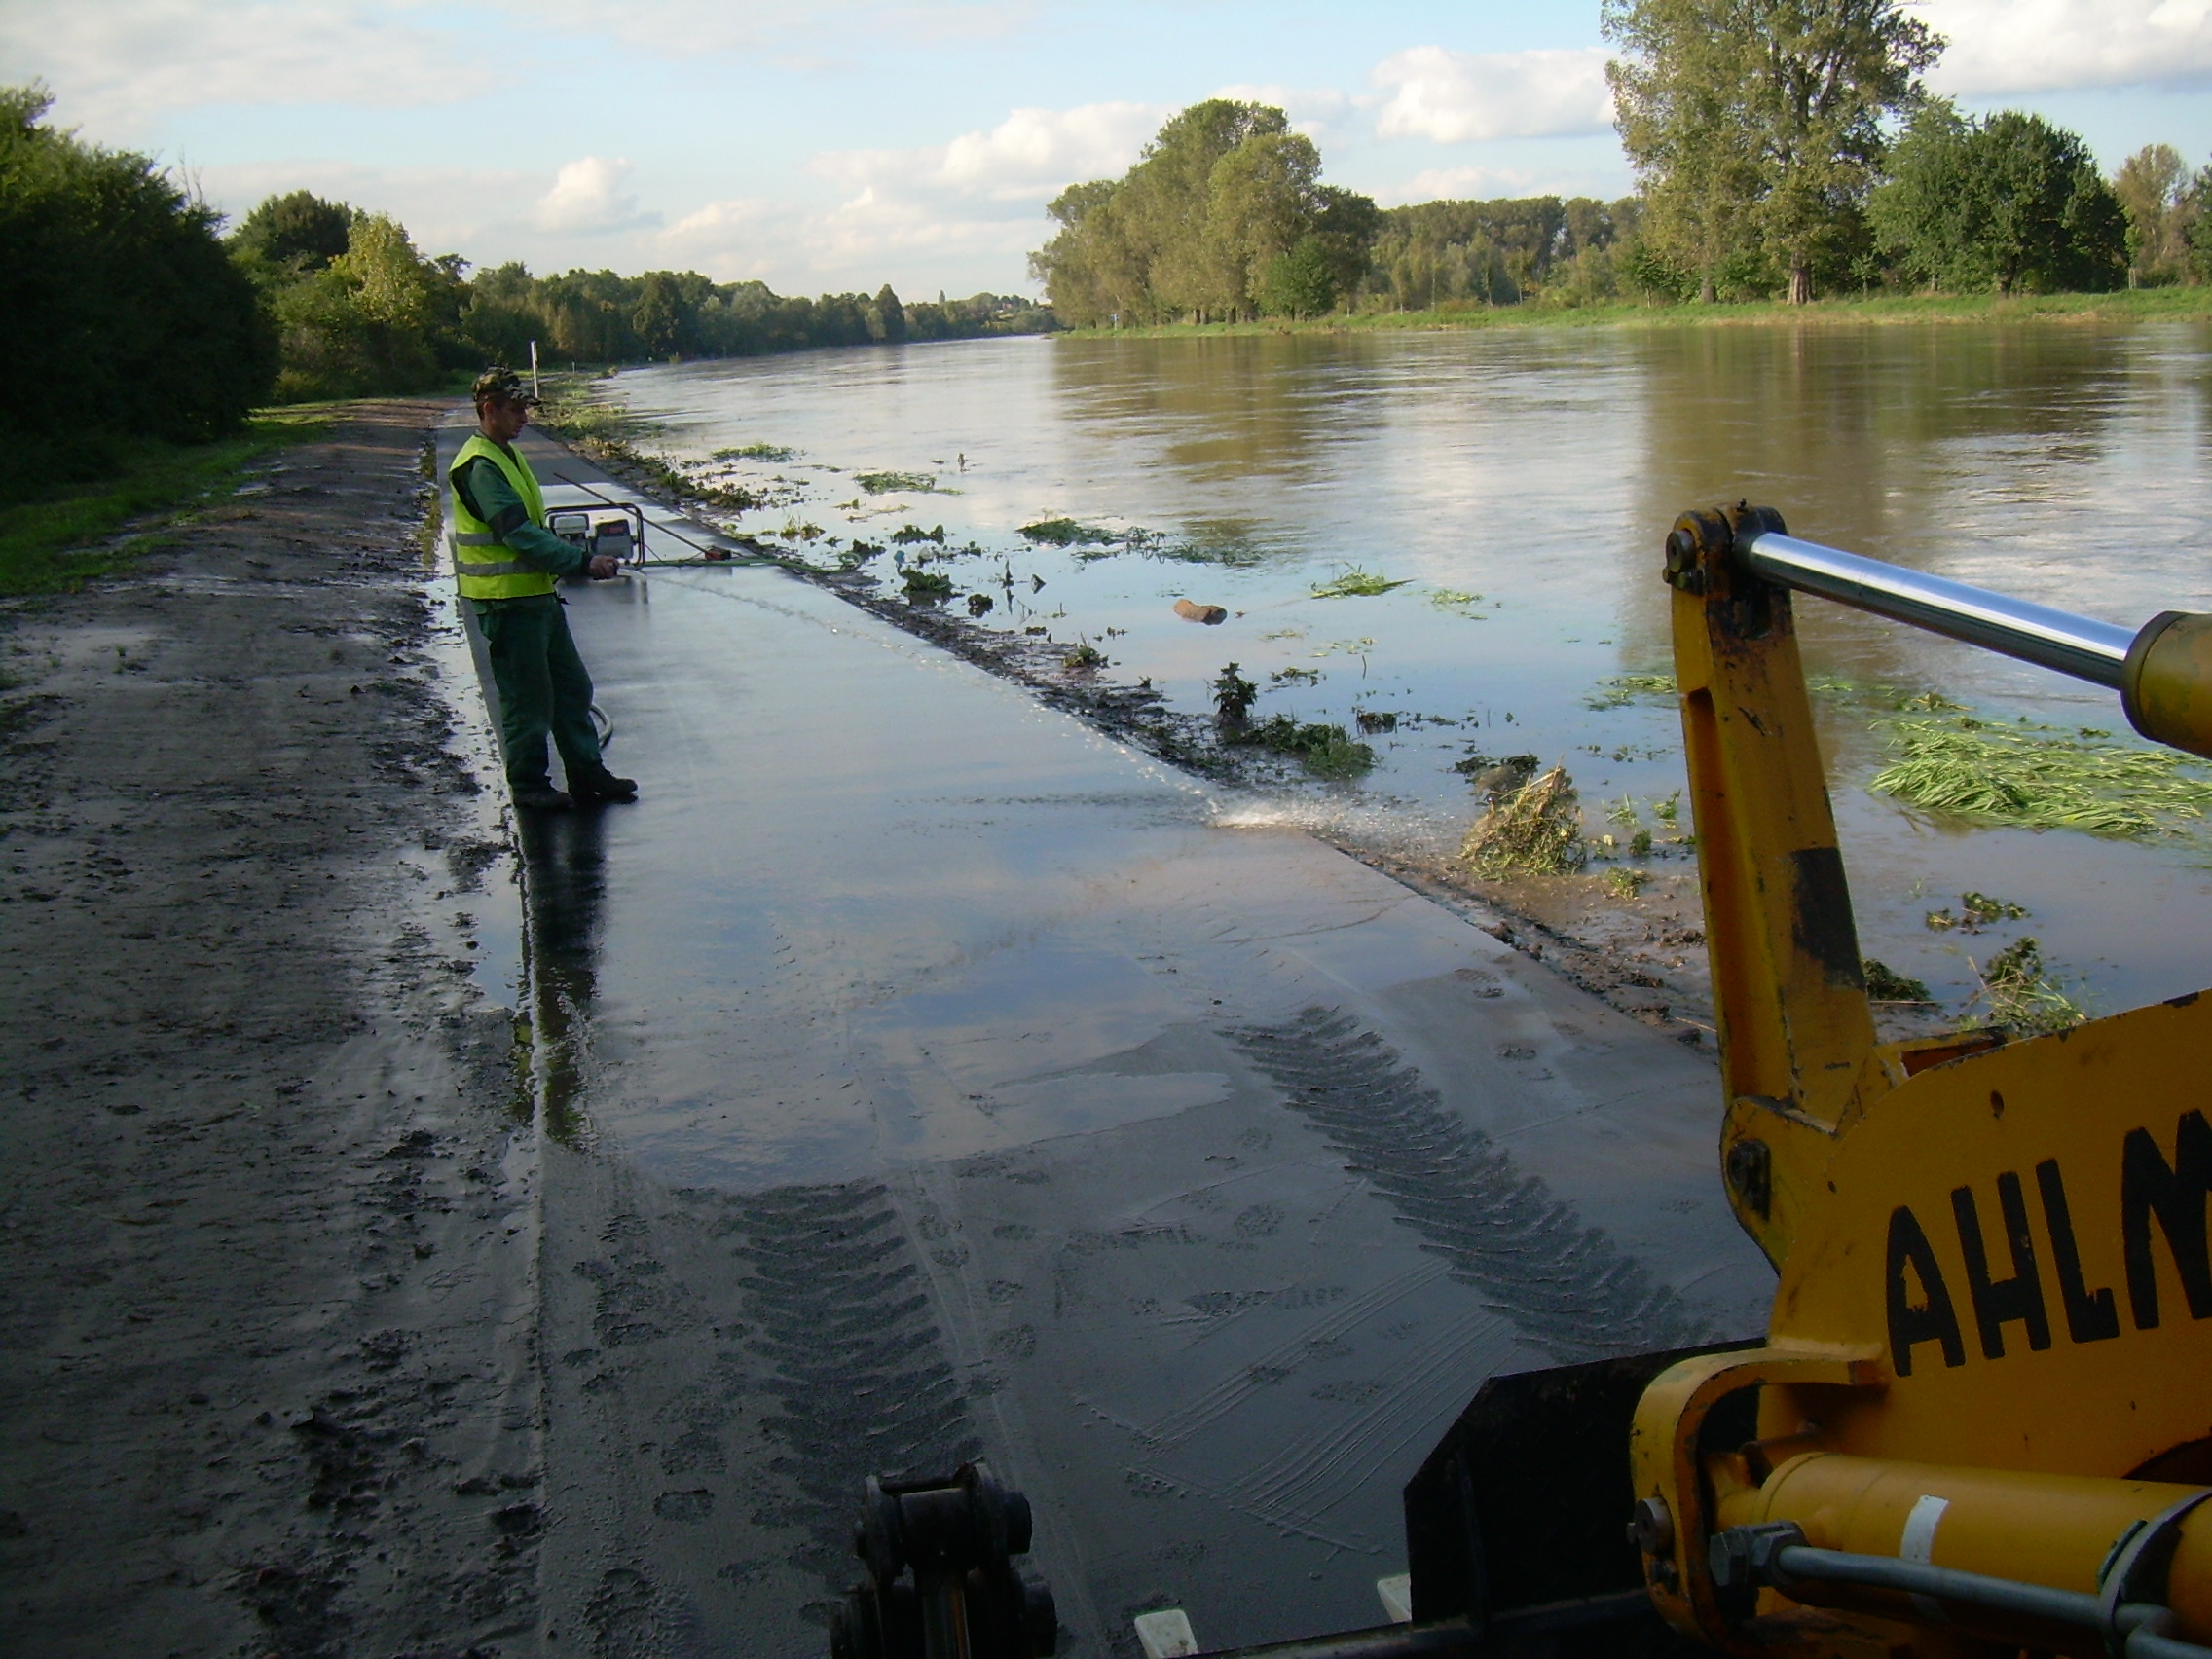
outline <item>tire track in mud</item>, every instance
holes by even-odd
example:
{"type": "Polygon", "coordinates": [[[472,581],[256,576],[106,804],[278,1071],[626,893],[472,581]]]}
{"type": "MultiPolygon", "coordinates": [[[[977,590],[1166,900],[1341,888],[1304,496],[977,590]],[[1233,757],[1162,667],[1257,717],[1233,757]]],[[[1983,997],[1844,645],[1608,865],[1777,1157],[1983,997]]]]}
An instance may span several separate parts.
{"type": "Polygon", "coordinates": [[[1226,1034],[1248,1058],[1286,1091],[1286,1103],[1324,1130],[1331,1150],[1346,1157],[1459,1280],[1476,1288],[1534,1345],[1562,1363],[1706,1343],[1718,1335],[1679,1296],[1549,1190],[1540,1178],[1520,1173],[1509,1156],[1443,1107],[1440,1096],[1376,1034],[1346,1015],[1313,1006],[1280,1026],[1240,1028],[1226,1034]]]}
{"type": "Polygon", "coordinates": [[[940,1475],[981,1454],[960,1383],[930,1312],[927,1282],[883,1185],[864,1181],[835,1186],[786,1189],[733,1201],[721,1225],[735,1235],[734,1254],[750,1270],[740,1281],[755,1327],[745,1346],[776,1374],[764,1386],[781,1411],[763,1416],[762,1428],[786,1449],[769,1466],[791,1483],[788,1500],[767,1499],[754,1514],[756,1524],[798,1529],[805,1536],[787,1559],[838,1593],[859,1576],[849,1540],[866,1476],[940,1475]]]}

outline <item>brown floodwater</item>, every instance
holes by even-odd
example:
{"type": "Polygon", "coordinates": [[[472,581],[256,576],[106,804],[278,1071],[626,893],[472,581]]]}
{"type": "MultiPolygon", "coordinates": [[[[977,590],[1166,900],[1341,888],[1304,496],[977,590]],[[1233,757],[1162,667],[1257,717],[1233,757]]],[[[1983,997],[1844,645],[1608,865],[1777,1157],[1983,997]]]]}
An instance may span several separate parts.
{"type": "MultiPolygon", "coordinates": [[[[2132,626],[2161,608],[2212,609],[2212,325],[2121,327],[2042,322],[1108,340],[1021,339],[842,351],[633,370],[609,387],[684,459],[770,444],[790,459],[730,459],[731,476],[773,493],[774,504],[737,521],[754,534],[818,528],[793,544],[823,558],[941,524],[954,557],[912,543],[965,593],[992,598],[986,623],[1091,645],[1194,713],[1211,706],[1207,682],[1232,661],[1264,688],[1259,712],[1352,725],[1361,712],[1398,716],[1365,780],[1288,791],[1234,809],[1316,826],[1351,842],[1449,848],[1476,814],[1461,759],[1525,752],[1568,764],[1596,829],[1608,802],[1660,800],[1682,786],[1678,732],[1666,698],[1603,696],[1607,678],[1671,667],[1658,546],[1677,511],[1742,497],[1780,508],[1797,535],[2132,626]],[[1056,517],[1141,536],[1133,549],[1041,547],[1020,527],[1056,517]],[[1317,599],[1311,589],[1354,567],[1403,584],[1380,595],[1317,599]],[[1230,608],[1218,628],[1181,621],[1171,608],[1180,597],[1230,608]]],[[[1869,699],[1843,693],[1820,699],[1831,782],[1865,948],[1956,1000],[1973,988],[1972,962],[2024,932],[2100,1012],[2201,987],[2210,979],[2197,941],[2212,926],[2212,834],[2140,842],[1974,827],[1908,810],[1864,787],[1890,754],[1869,699]],[[1929,932],[1921,918],[1970,888],[2024,905],[2028,917],[1975,938],[1929,932]]],[[[1807,600],[1799,608],[1809,672],[1837,682],[1940,693],[1987,717],[2125,731],[2110,693],[1807,600]]],[[[871,562],[895,582],[892,549],[871,562]]]]}

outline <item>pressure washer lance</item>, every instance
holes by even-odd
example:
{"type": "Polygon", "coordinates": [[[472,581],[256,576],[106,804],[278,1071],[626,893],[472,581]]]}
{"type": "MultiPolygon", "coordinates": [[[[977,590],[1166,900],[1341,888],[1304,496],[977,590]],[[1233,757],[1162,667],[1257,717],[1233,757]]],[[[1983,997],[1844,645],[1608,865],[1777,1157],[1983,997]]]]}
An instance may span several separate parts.
{"type": "Polygon", "coordinates": [[[1046,1659],[1056,1651],[1057,1620],[1054,1601],[1044,1584],[1024,1581],[1008,1559],[1029,1551],[1032,1514],[1025,1496],[999,1484],[981,1461],[962,1464],[949,1478],[892,1483],[870,1475],[854,1531],[854,1551],[867,1567],[869,1582],[851,1588],[831,1622],[830,1659],[1046,1659]]]}
{"type": "MultiPolygon", "coordinates": [[[[726,550],[713,548],[695,541],[664,523],[653,521],[653,529],[662,532],[713,561],[720,562],[730,557],[726,550]]],[[[582,491],[596,501],[613,507],[624,508],[632,504],[618,501],[607,497],[591,487],[554,470],[550,475],[558,481],[582,491]]],[[[644,541],[640,539],[640,556],[643,563],[644,541]]]]}

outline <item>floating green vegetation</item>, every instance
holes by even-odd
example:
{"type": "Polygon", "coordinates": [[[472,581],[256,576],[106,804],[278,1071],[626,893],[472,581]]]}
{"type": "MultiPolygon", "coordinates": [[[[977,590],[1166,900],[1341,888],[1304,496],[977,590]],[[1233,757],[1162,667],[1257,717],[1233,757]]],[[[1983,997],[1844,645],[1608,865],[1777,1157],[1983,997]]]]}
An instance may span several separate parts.
{"type": "Polygon", "coordinates": [[[1632,673],[1611,677],[1600,682],[1597,689],[1583,702],[1586,709],[1603,710],[1625,706],[1641,697],[1674,697],[1677,692],[1677,682],[1673,674],[1632,673]]]}
{"type": "Polygon", "coordinates": [[[1929,988],[1924,981],[1901,975],[1879,960],[1870,957],[1862,959],[1863,976],[1867,995],[1873,1002],[1926,1004],[1933,1001],[1929,988]]]}
{"type": "Polygon", "coordinates": [[[1426,597],[1428,603],[1432,608],[1476,620],[1488,619],[1477,608],[1484,597],[1476,593],[1445,587],[1438,587],[1430,590],[1426,597]]]}
{"type": "Polygon", "coordinates": [[[788,519],[783,527],[774,533],[783,538],[810,542],[822,537],[824,531],[820,526],[793,517],[788,519]]]}
{"type": "Polygon", "coordinates": [[[1307,638],[1307,631],[1304,627],[1291,626],[1262,632],[1258,637],[1264,641],[1298,640],[1307,638]]]}
{"type": "Polygon", "coordinates": [[[2067,829],[2106,836],[2138,838],[2176,833],[2202,818],[2212,802],[2212,783],[2184,769],[2199,764],[2174,751],[2104,743],[2054,727],[2022,721],[2008,726],[1954,714],[1935,719],[1900,718],[1877,723],[1899,756],[1868,781],[1868,789],[1917,807],[1986,825],[2037,830],[2067,829]]]}
{"type": "Polygon", "coordinates": [[[1653,878],[1647,870],[1616,866],[1608,869],[1603,879],[1604,888],[1610,897],[1623,901],[1634,900],[1653,878]]]}
{"type": "Polygon", "coordinates": [[[1982,964],[1973,964],[1981,987],[1969,1006],[1980,1005],[1985,1021],[2021,1035],[2034,1036],[2068,1030],[2089,1018],[2088,1009],[2052,979],[2043,960],[2039,942],[2031,936],[2023,936],[1982,964]]]}
{"type": "Polygon", "coordinates": [[[1109,665],[1109,660],[1105,654],[1088,642],[1079,639],[1077,645],[1067,651],[1062,658],[1062,668],[1069,672],[1090,672],[1109,665]]]}
{"type": "Polygon", "coordinates": [[[878,495],[896,492],[956,494],[959,492],[941,489],[937,483],[933,475],[901,471],[856,472],[854,480],[866,494],[878,495]]]}
{"type": "Polygon", "coordinates": [[[1321,778],[1347,779],[1365,775],[1377,762],[1371,747],[1352,739],[1342,725],[1300,722],[1280,713],[1267,720],[1224,733],[1231,743],[1260,747],[1298,758],[1309,773],[1321,778]]]}
{"type": "Polygon", "coordinates": [[[1314,584],[1310,589],[1310,596],[1317,599],[1381,596],[1408,584],[1406,579],[1391,580],[1379,571],[1369,571],[1358,566],[1350,566],[1327,582],[1314,584]]]}
{"type": "Polygon", "coordinates": [[[1359,656],[1365,671],[1367,654],[1377,645],[1373,637],[1362,637],[1354,640],[1342,640],[1325,643],[1310,653],[1315,658],[1324,658],[1334,655],[1359,656]]]}
{"type": "Polygon", "coordinates": [[[1293,666],[1270,673],[1270,681],[1272,685],[1297,684],[1311,685],[1316,684],[1325,677],[1323,672],[1293,666]]]}
{"type": "Polygon", "coordinates": [[[1583,837],[1576,793],[1565,767],[1556,766],[1496,799],[1467,834],[1459,856],[1479,876],[1499,877],[1517,874],[1557,875],[1580,870],[1588,861],[1588,847],[1583,837]]]}
{"type": "Polygon", "coordinates": [[[1114,532],[1101,527],[1086,525],[1066,516],[1039,521],[1019,528],[1018,535],[1033,543],[1069,548],[1111,544],[1120,539],[1114,532]]]}
{"type": "Polygon", "coordinates": [[[936,602],[949,599],[954,591],[954,585],[950,578],[939,572],[917,566],[905,570],[903,573],[904,590],[910,601],[936,602]]]}
{"type": "Polygon", "coordinates": [[[925,542],[933,542],[940,546],[945,544],[946,536],[944,527],[940,524],[926,532],[910,522],[892,534],[890,539],[895,545],[905,546],[925,542]]]}
{"type": "Polygon", "coordinates": [[[719,461],[754,461],[774,463],[784,463],[793,461],[799,452],[793,448],[763,442],[714,451],[711,459],[719,461]]]}
{"type": "Polygon", "coordinates": [[[1948,905],[1926,914],[1925,923],[1930,930],[1941,932],[1955,929],[1972,934],[1989,925],[2008,920],[2024,919],[2029,913],[2024,906],[1974,891],[1969,891],[1961,895],[1959,914],[1954,914],[1948,905]]]}

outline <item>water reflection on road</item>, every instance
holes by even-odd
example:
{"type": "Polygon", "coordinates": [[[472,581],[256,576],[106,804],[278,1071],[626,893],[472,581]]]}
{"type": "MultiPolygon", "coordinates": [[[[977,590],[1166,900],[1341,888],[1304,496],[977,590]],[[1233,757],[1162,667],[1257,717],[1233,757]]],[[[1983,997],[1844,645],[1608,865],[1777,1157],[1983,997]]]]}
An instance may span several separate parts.
{"type": "MultiPolygon", "coordinates": [[[[1798,534],[2130,625],[2160,608],[2212,608],[2212,418],[2207,411],[2212,327],[1967,324],[1884,327],[1825,326],[963,343],[652,368],[620,376],[613,388],[688,457],[758,442],[796,449],[793,462],[747,464],[740,476],[797,492],[744,523],[759,533],[795,521],[876,542],[909,522],[986,551],[940,566],[961,588],[993,596],[992,624],[1099,644],[1124,677],[1149,676],[1179,708],[1204,709],[1207,681],[1232,659],[1267,689],[1260,710],[1349,724],[1356,710],[1433,717],[1374,737],[1382,762],[1367,782],[1321,804],[1347,835],[1449,837],[1474,811],[1456,761],[1472,751],[1566,757],[1587,800],[1663,796],[1681,784],[1674,716],[1661,702],[1587,707],[1604,676],[1668,667],[1666,592],[1655,577],[1658,538],[1681,508],[1744,496],[1780,507],[1798,534]],[[1088,561],[1023,541],[1020,526],[1052,516],[1158,532],[1212,563],[1124,555],[1088,561]],[[1310,587],[1350,564],[1407,582],[1382,597],[1315,600],[1310,587]],[[852,476],[873,468],[933,475],[937,490],[866,495],[852,476]],[[1171,602],[1185,596],[1231,608],[1218,629],[1178,621],[1171,602]]],[[[1920,915],[1970,886],[2025,903],[2047,954],[2082,976],[2108,1009],[2196,987],[2206,978],[2193,942],[2212,921],[2202,845],[2114,843],[1927,823],[1860,788],[1882,757],[1865,707],[1843,699],[1822,709],[1842,829],[1868,949],[1956,996],[1972,985],[1963,942],[1926,932],[1920,915]]],[[[1893,626],[1809,604],[1802,611],[1809,669],[1847,681],[1937,690],[1989,713],[2109,727],[2122,724],[2109,695],[1893,626]]]]}

